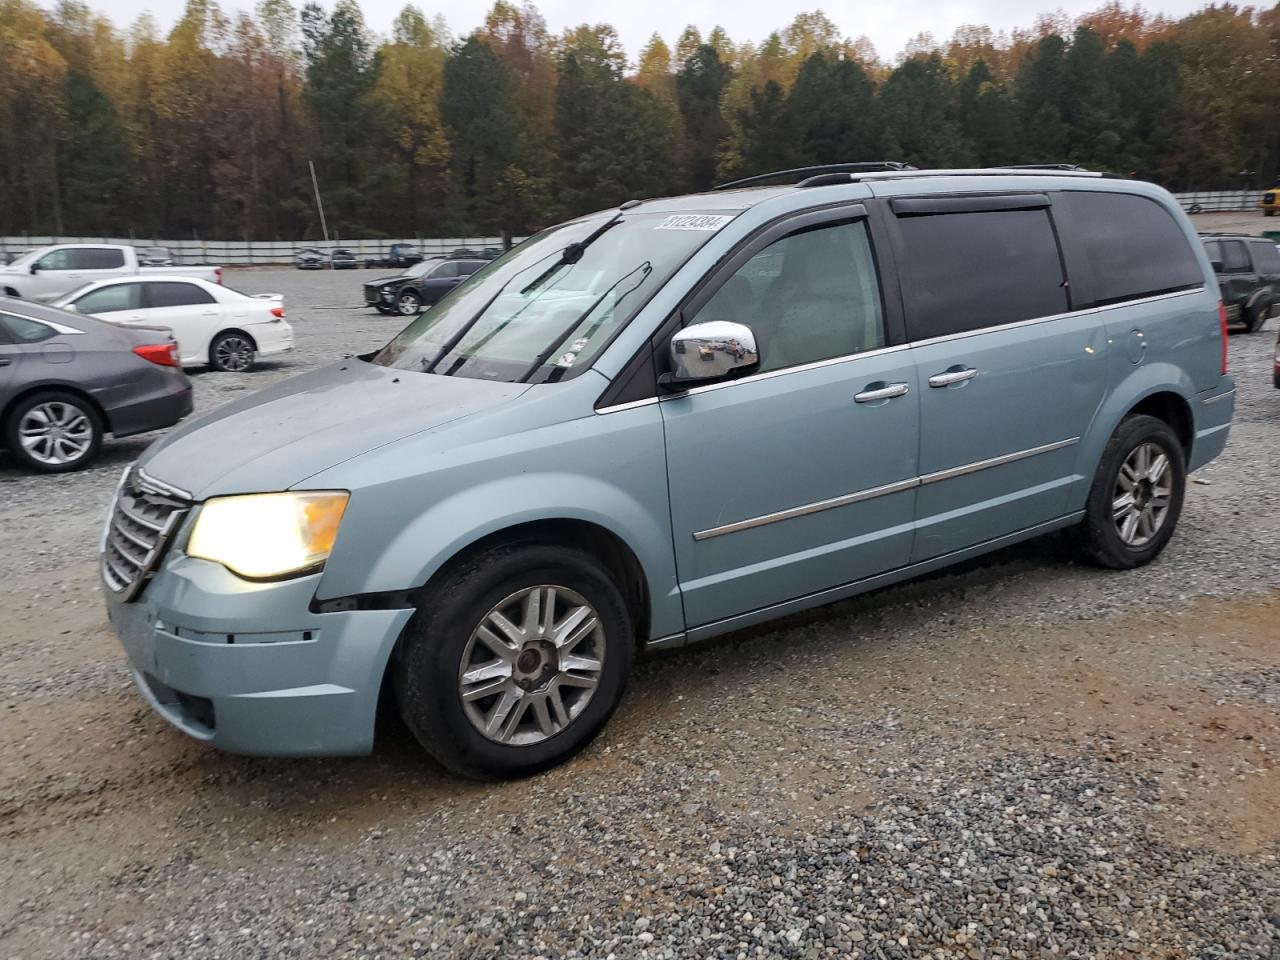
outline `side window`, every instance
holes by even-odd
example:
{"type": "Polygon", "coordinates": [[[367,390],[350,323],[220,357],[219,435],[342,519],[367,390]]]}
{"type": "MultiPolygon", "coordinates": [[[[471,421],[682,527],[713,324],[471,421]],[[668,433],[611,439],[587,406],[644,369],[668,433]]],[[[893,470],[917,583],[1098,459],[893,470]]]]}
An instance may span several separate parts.
{"type": "Polygon", "coordinates": [[[51,252],[40,258],[36,265],[39,270],[63,270],[70,269],[69,262],[69,255],[72,251],[65,249],[60,249],[51,252]]]}
{"type": "Polygon", "coordinates": [[[459,264],[455,261],[446,261],[433,270],[429,275],[431,279],[442,279],[453,278],[459,276],[459,264]]]}
{"type": "Polygon", "coordinates": [[[918,341],[1066,312],[1068,308],[1064,271],[1047,208],[947,213],[901,217],[898,222],[904,245],[903,288],[908,300],[907,334],[909,340],[918,341]]]}
{"type": "Polygon", "coordinates": [[[1251,262],[1243,241],[1221,241],[1224,261],[1224,271],[1229,272],[1247,272],[1251,270],[1251,262]]]}
{"type": "Polygon", "coordinates": [[[486,261],[465,261],[459,264],[459,276],[470,276],[479,271],[482,267],[486,265],[486,261]]]}
{"type": "Polygon", "coordinates": [[[865,223],[858,221],[805,230],[786,236],[757,253],[732,275],[687,322],[729,321],[749,326],[755,335],[763,372],[862,352],[884,346],[885,335],[876,270],[865,223]]]}
{"type": "Polygon", "coordinates": [[[1205,250],[1207,258],[1212,262],[1216,262],[1221,263],[1222,259],[1222,253],[1220,245],[1216,240],[1204,241],[1205,250]]]}
{"type": "Polygon", "coordinates": [[[79,269],[116,269],[124,266],[125,262],[124,251],[116,248],[89,248],[74,251],[73,261],[79,269]]]}
{"type": "Polygon", "coordinates": [[[92,290],[75,300],[74,304],[78,312],[91,315],[128,310],[136,310],[141,308],[140,284],[132,283],[107,286],[92,290]]]}
{"type": "Polygon", "coordinates": [[[1203,286],[1204,277],[1189,240],[1168,210],[1150,198],[1125,193],[1064,191],[1056,201],[1066,206],[1071,218],[1074,240],[1083,250],[1093,278],[1095,305],[1102,305],[1203,286]]]}
{"type": "Polygon", "coordinates": [[[154,282],[147,285],[148,306],[156,308],[215,303],[214,297],[206,291],[191,283],[171,282],[154,282]]]}
{"type": "Polygon", "coordinates": [[[1253,261],[1258,272],[1269,274],[1280,274],[1280,249],[1270,242],[1250,243],[1253,261]]]}
{"type": "Polygon", "coordinates": [[[57,335],[57,331],[44,324],[24,318],[6,314],[0,314],[0,321],[5,327],[15,343],[22,344],[36,343],[53,338],[57,335]]]}

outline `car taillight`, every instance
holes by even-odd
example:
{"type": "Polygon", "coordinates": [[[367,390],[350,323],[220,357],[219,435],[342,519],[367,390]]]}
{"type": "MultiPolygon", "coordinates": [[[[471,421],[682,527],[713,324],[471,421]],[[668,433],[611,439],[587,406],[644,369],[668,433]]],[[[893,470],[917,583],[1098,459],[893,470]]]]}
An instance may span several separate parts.
{"type": "Polygon", "coordinates": [[[215,267],[214,270],[216,283],[222,286],[223,282],[223,269],[220,267],[215,267]]]}
{"type": "Polygon", "coordinates": [[[180,366],[178,348],[176,342],[170,342],[166,344],[150,344],[134,347],[132,352],[148,361],[161,366],[176,367],[180,366]]]}
{"type": "Polygon", "coordinates": [[[271,308],[271,314],[278,319],[283,319],[285,316],[285,310],[283,306],[278,306],[271,308]]]}
{"type": "Polygon", "coordinates": [[[1228,333],[1227,314],[1224,302],[1220,301],[1218,310],[1218,314],[1220,323],[1221,345],[1221,374],[1226,375],[1228,371],[1228,333]]]}

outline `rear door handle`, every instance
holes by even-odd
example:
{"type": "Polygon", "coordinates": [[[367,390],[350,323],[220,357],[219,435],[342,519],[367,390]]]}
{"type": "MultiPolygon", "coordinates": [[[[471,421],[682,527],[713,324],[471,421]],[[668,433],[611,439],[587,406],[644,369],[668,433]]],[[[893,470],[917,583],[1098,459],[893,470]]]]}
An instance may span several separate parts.
{"type": "Polygon", "coordinates": [[[978,373],[977,369],[970,368],[955,370],[950,370],[931,376],[928,381],[930,387],[939,388],[966,381],[976,377],[978,373]]]}
{"type": "Polygon", "coordinates": [[[854,399],[856,403],[866,403],[892,399],[906,395],[910,391],[907,383],[901,382],[879,386],[867,385],[870,387],[859,393],[855,394],[854,399]]]}

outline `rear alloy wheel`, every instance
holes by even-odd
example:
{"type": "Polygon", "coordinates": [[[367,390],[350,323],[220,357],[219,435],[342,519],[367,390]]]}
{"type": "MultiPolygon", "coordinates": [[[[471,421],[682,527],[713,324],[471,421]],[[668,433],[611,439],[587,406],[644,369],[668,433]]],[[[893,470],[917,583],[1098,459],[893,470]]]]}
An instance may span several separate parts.
{"type": "Polygon", "coordinates": [[[1097,564],[1116,569],[1129,569],[1149,563],[1161,552],[1173,534],[1185,496],[1186,471],[1182,443],[1163,419],[1137,414],[1123,420],[1104,450],[1086,507],[1086,516],[1080,528],[1085,554],[1097,564]]]}
{"type": "Polygon", "coordinates": [[[26,398],[15,407],[5,425],[7,446],[16,456],[30,467],[45,472],[67,472],[82,468],[95,457],[101,445],[104,431],[101,418],[89,402],[73,394],[61,392],[45,392],[26,398]]]}
{"type": "Polygon", "coordinates": [[[395,688],[403,719],[424,747],[446,767],[481,780],[527,776],[566,760],[586,745],[604,725],[621,699],[634,653],[634,633],[626,603],[608,571],[587,553],[559,545],[524,543],[497,547],[464,561],[431,590],[406,629],[394,671],[395,688]]]}
{"type": "Polygon", "coordinates": [[[405,316],[414,316],[421,312],[423,304],[421,296],[414,290],[405,290],[398,294],[396,300],[396,309],[399,314],[405,316]]]}
{"type": "Polygon", "coordinates": [[[219,334],[212,342],[210,348],[210,363],[213,368],[220,371],[237,373],[248,371],[253,365],[256,354],[255,343],[245,334],[233,331],[219,334]]]}

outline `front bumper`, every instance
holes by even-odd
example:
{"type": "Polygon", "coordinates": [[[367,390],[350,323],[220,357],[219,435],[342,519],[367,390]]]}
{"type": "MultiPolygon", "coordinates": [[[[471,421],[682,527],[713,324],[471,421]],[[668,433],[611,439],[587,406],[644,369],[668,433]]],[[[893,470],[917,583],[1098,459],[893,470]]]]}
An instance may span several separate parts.
{"type": "Polygon", "coordinates": [[[321,574],[275,583],[249,583],[219,565],[192,559],[174,550],[134,602],[123,604],[106,591],[108,616],[125,649],[136,684],[146,701],[169,722],[193,737],[232,752],[266,756],[359,755],[372,750],[378,698],[390,652],[413,611],[409,609],[367,610],[315,613],[309,607],[321,574]]]}

